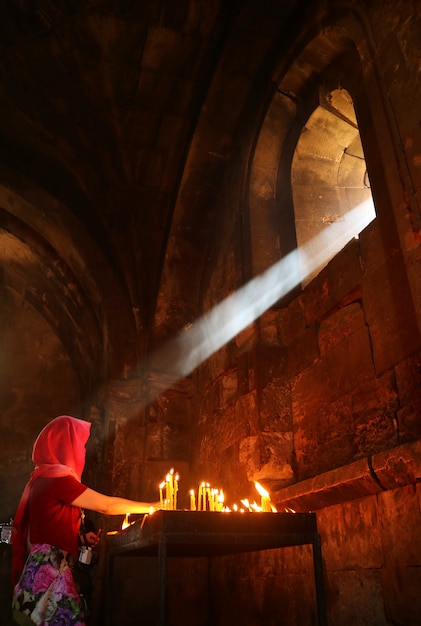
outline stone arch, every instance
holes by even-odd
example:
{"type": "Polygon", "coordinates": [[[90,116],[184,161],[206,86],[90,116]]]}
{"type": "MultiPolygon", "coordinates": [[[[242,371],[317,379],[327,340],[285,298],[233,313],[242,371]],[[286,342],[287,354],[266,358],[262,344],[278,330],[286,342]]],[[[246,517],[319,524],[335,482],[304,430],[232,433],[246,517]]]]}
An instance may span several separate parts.
{"type": "Polygon", "coordinates": [[[2,167],[0,174],[0,209],[1,221],[0,238],[2,246],[1,264],[2,280],[5,293],[13,293],[13,299],[29,306],[39,313],[59,340],[68,356],[77,379],[82,401],[91,402],[100,388],[109,377],[125,377],[128,368],[136,368],[136,331],[127,298],[118,278],[86,231],[67,207],[41,188],[12,171],[2,167]],[[121,324],[117,327],[112,321],[118,313],[121,324]]]}
{"type": "MultiPolygon", "coordinates": [[[[376,191],[382,188],[382,173],[375,170],[370,161],[375,153],[375,139],[370,132],[370,121],[372,114],[365,89],[366,76],[362,74],[361,55],[364,54],[365,74],[369,73],[371,53],[367,35],[358,16],[350,12],[345,16],[321,16],[308,32],[306,43],[301,42],[301,47],[291,52],[289,59],[282,58],[273,73],[276,89],[267,109],[256,140],[251,162],[247,195],[250,223],[251,272],[253,276],[259,275],[280,259],[290,253],[294,259],[297,289],[292,296],[301,288],[301,275],[297,251],[297,235],[295,225],[295,214],[291,180],[292,160],[302,129],[325,95],[338,88],[347,90],[353,101],[364,152],[368,134],[372,145],[367,164],[375,202],[376,191]],[[359,123],[360,113],[364,109],[363,124],[359,123]]],[[[378,106],[382,108],[381,94],[377,92],[378,106]]]]}
{"type": "Polygon", "coordinates": [[[298,260],[300,272],[300,282],[304,286],[310,282],[346,244],[359,234],[375,217],[375,213],[365,159],[352,99],[348,91],[340,86],[332,90],[320,89],[319,103],[304,126],[294,152],[291,170],[291,185],[293,197],[298,260]]]}

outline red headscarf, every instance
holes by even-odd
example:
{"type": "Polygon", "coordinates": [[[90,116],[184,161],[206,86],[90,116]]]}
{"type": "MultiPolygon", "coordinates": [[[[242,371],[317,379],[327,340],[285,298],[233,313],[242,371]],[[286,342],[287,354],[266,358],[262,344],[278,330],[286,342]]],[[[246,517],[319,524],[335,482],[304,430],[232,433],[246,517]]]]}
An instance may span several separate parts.
{"type": "Polygon", "coordinates": [[[83,420],[63,415],[57,417],[47,424],[37,437],[33,447],[32,459],[36,466],[23,492],[13,523],[12,546],[13,550],[12,569],[12,581],[15,585],[22,570],[27,549],[28,523],[28,511],[27,506],[32,482],[39,477],[47,477],[51,478],[69,475],[73,476],[80,482],[85,463],[85,446],[90,434],[91,423],[83,420]]]}

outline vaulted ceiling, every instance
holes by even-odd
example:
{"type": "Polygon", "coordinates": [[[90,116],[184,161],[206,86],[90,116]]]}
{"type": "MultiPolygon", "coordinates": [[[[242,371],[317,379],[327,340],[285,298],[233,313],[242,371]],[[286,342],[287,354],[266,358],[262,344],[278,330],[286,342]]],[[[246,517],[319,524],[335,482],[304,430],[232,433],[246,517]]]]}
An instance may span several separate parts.
{"type": "MultiPolygon", "coordinates": [[[[206,259],[206,252],[219,204],[212,195],[222,164],[233,157],[235,142],[257,83],[267,76],[265,65],[280,34],[294,22],[294,2],[222,0],[86,0],[77,3],[66,0],[15,0],[2,4],[0,26],[0,167],[1,265],[6,292],[31,304],[56,328],[69,352],[87,352],[99,358],[115,332],[114,344],[123,344],[121,351],[135,359],[143,329],[150,327],[156,313],[159,294],[164,301],[170,275],[165,267],[179,263],[187,287],[197,292],[206,259]],[[134,330],[125,337],[108,321],[118,312],[120,327],[134,330]]],[[[175,312],[172,327],[185,316],[175,312]]],[[[161,317],[171,318],[170,311],[161,317]]]]}
{"type": "MultiPolygon", "coordinates": [[[[200,300],[212,250],[221,234],[221,222],[230,210],[228,192],[221,202],[221,187],[241,183],[257,130],[277,89],[276,78],[300,50],[302,26],[318,20],[314,4],[292,0],[100,0],[12,0],[1,5],[0,36],[0,257],[2,296],[10,311],[29,305],[39,312],[56,334],[76,367],[85,362],[87,380],[99,366],[120,373],[133,367],[149,348],[196,318],[201,308],[200,300]]],[[[314,51],[289,74],[289,85],[302,84],[318,62],[314,51]]],[[[324,50],[323,63],[331,52],[324,50]]]]}

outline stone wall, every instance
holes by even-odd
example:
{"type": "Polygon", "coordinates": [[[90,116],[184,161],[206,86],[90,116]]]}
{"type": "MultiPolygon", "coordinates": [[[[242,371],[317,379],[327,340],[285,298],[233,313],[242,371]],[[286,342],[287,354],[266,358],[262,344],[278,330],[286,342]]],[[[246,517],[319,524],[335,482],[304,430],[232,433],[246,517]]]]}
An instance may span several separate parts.
{"type": "MultiPolygon", "coordinates": [[[[358,25],[351,19],[345,24],[363,60],[364,97],[356,97],[357,112],[378,216],[356,239],[351,241],[301,293],[280,309],[273,308],[199,369],[198,380],[206,381],[206,387],[199,387],[199,402],[193,470],[199,474],[206,471],[225,486],[229,501],[253,495],[252,481],[259,480],[267,487],[278,507],[317,511],[325,568],[329,622],[345,626],[355,623],[416,625],[421,619],[421,607],[418,599],[420,556],[419,445],[421,426],[419,231],[419,169],[415,146],[419,132],[419,82],[413,56],[417,16],[408,4],[389,5],[386,20],[382,2],[371,3],[358,25]],[[411,88],[407,106],[402,100],[411,88]]],[[[291,581],[298,582],[301,557],[282,550],[280,554],[229,560],[215,575],[216,597],[224,597],[224,582],[229,584],[231,606],[245,607],[246,624],[315,623],[309,596],[291,581]],[[277,618],[273,587],[284,601],[285,612],[277,618]]],[[[222,261],[214,266],[213,284],[220,284],[225,277],[222,261]]],[[[218,624],[231,623],[235,618],[221,603],[218,624]]],[[[257,198],[253,189],[252,203],[268,206],[267,198],[257,198]]],[[[269,162],[264,172],[266,182],[271,171],[269,162]]],[[[311,575],[306,567],[304,577],[309,583],[311,575]]],[[[267,248],[260,246],[262,256],[268,256],[267,248]]]]}
{"type": "MultiPolygon", "coordinates": [[[[326,578],[329,621],[336,624],[417,624],[420,618],[419,585],[421,526],[418,482],[421,474],[419,445],[421,430],[419,416],[421,387],[416,316],[407,292],[408,286],[400,253],[378,249],[375,264],[372,260],[375,251],[373,242],[381,237],[382,221],[377,219],[357,240],[350,243],[301,294],[283,309],[269,311],[214,358],[226,367],[207,387],[201,402],[193,467],[224,485],[228,502],[243,497],[256,498],[251,481],[258,480],[269,490],[279,510],[317,511],[326,578]]],[[[219,624],[229,624],[233,617],[222,600],[228,583],[232,606],[241,607],[248,624],[270,623],[315,623],[311,563],[304,559],[305,548],[293,548],[257,556],[228,559],[214,570],[219,624]],[[279,604],[283,605],[282,622],[275,621],[279,604]]],[[[201,379],[209,378],[215,364],[212,358],[202,366],[201,379]]]]}

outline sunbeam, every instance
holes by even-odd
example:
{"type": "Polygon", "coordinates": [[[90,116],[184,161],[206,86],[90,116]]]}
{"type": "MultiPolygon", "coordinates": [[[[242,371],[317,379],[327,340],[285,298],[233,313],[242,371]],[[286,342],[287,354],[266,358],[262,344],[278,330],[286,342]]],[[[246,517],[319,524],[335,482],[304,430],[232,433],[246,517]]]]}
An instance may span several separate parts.
{"type": "MultiPolygon", "coordinates": [[[[301,282],[306,276],[298,275],[297,249],[232,294],[195,322],[187,329],[182,331],[161,349],[152,355],[150,363],[154,370],[179,378],[186,377],[199,365],[248,326],[301,282]]],[[[312,248],[311,257],[306,258],[306,250],[312,246],[307,245],[300,249],[299,254],[306,260],[300,267],[306,266],[308,276],[315,267],[324,266],[338,248],[338,244],[343,247],[367,225],[367,218],[364,214],[364,204],[371,204],[371,198],[351,211],[346,215],[350,225],[346,232],[342,231],[340,241],[336,235],[333,239],[328,225],[318,236],[320,252],[315,256],[312,248]]]]}

